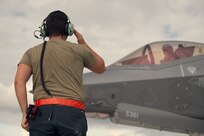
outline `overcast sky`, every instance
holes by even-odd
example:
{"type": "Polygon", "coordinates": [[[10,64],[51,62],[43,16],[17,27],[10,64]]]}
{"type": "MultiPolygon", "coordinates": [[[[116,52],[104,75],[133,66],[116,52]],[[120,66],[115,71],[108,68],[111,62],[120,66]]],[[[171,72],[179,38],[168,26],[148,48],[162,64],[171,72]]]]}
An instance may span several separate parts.
{"type": "MultiPolygon", "coordinates": [[[[0,38],[1,42],[0,59],[0,97],[0,136],[26,136],[26,132],[20,129],[21,114],[14,94],[13,81],[17,66],[16,66],[24,52],[29,48],[43,41],[37,40],[33,35],[33,31],[37,29],[41,25],[42,21],[51,11],[59,9],[63,11],[67,14],[77,30],[82,33],[85,39],[89,45],[105,59],[106,65],[108,65],[114,62],[140,47],[151,42],[167,40],[183,40],[204,43],[204,33],[203,29],[204,19],[204,0],[58,0],[0,0],[0,38]]],[[[89,119],[89,136],[153,136],[172,136],[185,135],[155,130],[113,124],[108,120],[101,120],[89,119]]],[[[69,37],[71,41],[75,42],[77,40],[73,37],[69,37]]],[[[29,83],[28,88],[31,89],[31,84],[29,83]]],[[[31,96],[29,101],[32,101],[31,96]]]]}

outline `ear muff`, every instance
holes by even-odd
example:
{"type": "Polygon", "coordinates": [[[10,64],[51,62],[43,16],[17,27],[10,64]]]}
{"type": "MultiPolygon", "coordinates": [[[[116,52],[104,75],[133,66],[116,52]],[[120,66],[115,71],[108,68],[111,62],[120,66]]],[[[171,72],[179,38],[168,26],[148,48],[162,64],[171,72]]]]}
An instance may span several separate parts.
{"type": "MultiPolygon", "coordinates": [[[[65,26],[65,34],[69,36],[72,36],[74,32],[74,26],[70,21],[68,17],[67,18],[67,22],[65,26]]],[[[44,38],[49,36],[47,28],[46,21],[47,17],[45,20],[44,18],[42,25],[40,27],[40,36],[42,36],[44,38]]]]}
{"type": "Polygon", "coordinates": [[[65,27],[65,34],[69,36],[72,36],[74,32],[74,26],[69,20],[68,18],[68,21],[65,27]]]}
{"type": "Polygon", "coordinates": [[[46,20],[48,18],[44,19],[42,25],[38,28],[40,28],[40,37],[41,35],[44,39],[46,36],[49,36],[47,31],[46,20]]]}

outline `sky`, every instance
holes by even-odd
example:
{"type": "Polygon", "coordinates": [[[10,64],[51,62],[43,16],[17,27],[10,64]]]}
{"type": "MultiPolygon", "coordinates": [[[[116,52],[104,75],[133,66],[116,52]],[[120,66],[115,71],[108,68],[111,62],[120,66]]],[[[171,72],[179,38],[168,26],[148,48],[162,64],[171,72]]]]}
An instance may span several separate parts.
{"type": "MultiPolygon", "coordinates": [[[[176,40],[199,42],[204,43],[204,33],[203,29],[204,19],[204,0],[85,0],[62,0],[58,1],[54,0],[0,0],[0,39],[1,43],[0,58],[0,115],[0,136],[27,136],[28,134],[20,127],[21,115],[14,91],[13,82],[18,62],[25,51],[30,48],[42,42],[34,37],[33,33],[41,24],[43,20],[51,11],[58,10],[62,10],[67,14],[77,30],[84,36],[84,38],[91,48],[103,57],[107,66],[111,64],[125,56],[129,53],[146,44],[157,41],[176,40]]],[[[88,135],[91,136],[171,136],[186,136],[185,134],[181,134],[169,132],[122,125],[114,124],[107,119],[103,120],[92,119],[88,119],[89,128],[88,135]]],[[[74,35],[68,39],[69,41],[76,42],[74,35]]],[[[32,85],[29,80],[28,87],[28,91],[32,85]]],[[[32,96],[29,94],[29,101],[32,102],[32,96]]]]}

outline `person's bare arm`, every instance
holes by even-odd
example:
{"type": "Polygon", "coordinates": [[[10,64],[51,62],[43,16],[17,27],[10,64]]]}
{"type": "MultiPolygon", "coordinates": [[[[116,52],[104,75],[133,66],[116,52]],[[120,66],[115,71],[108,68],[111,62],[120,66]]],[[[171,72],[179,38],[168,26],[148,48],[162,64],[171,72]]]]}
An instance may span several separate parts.
{"type": "Polygon", "coordinates": [[[96,60],[93,65],[89,68],[90,70],[96,73],[101,74],[106,70],[105,65],[105,63],[102,57],[99,56],[96,52],[91,49],[85,41],[82,35],[76,30],[74,30],[74,33],[76,37],[79,44],[83,44],[87,50],[95,56],[96,60]]]}
{"type": "Polygon", "coordinates": [[[16,74],[14,83],[16,95],[18,101],[20,106],[23,117],[22,116],[22,121],[21,125],[24,129],[28,130],[28,123],[26,117],[26,111],[28,106],[27,97],[26,83],[29,79],[31,75],[31,68],[27,65],[23,64],[19,64],[16,74]]]}

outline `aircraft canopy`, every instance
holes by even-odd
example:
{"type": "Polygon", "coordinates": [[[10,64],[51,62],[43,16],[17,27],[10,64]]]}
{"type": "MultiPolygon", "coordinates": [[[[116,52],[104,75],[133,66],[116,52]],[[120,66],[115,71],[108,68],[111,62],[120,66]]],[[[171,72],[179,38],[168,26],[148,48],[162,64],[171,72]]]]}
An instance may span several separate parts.
{"type": "Polygon", "coordinates": [[[145,45],[145,46],[133,52],[127,56],[117,62],[116,64],[125,65],[130,65],[134,64],[141,65],[156,65],[164,63],[166,63],[177,60],[195,56],[202,55],[204,54],[204,44],[191,42],[171,41],[166,41],[162,42],[157,42],[145,45]]]}

